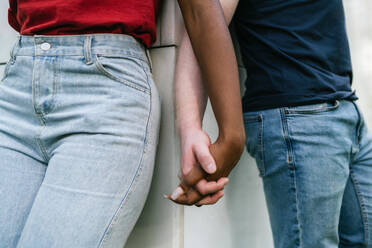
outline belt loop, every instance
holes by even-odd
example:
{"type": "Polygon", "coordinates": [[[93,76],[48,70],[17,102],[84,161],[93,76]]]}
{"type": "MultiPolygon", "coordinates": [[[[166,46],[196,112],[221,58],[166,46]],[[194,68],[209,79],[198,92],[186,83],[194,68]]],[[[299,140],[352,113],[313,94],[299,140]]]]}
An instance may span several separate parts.
{"type": "Polygon", "coordinates": [[[13,64],[14,64],[15,60],[16,60],[16,56],[15,56],[16,54],[15,50],[19,45],[20,47],[20,37],[22,36],[18,35],[17,36],[11,48],[10,53],[10,63],[13,64]]]}
{"type": "Polygon", "coordinates": [[[85,40],[84,41],[84,51],[85,63],[88,64],[88,65],[93,63],[92,59],[91,50],[91,44],[92,36],[86,36],[85,40]]]}
{"type": "Polygon", "coordinates": [[[146,55],[149,63],[150,69],[151,74],[152,72],[152,67],[153,67],[151,58],[149,49],[147,48],[145,48],[146,52],[146,55]]]}
{"type": "Polygon", "coordinates": [[[358,115],[358,120],[356,130],[356,145],[359,145],[360,141],[361,132],[361,128],[364,124],[364,117],[362,113],[360,108],[356,102],[356,101],[353,100],[351,101],[355,107],[356,111],[358,115]]]}

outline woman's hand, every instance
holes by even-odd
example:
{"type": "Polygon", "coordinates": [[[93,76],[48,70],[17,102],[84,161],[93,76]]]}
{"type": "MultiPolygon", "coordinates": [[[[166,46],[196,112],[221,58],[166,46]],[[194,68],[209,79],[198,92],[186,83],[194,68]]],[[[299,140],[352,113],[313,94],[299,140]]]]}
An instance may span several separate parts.
{"type": "MultiPolygon", "coordinates": [[[[187,184],[193,185],[196,190],[202,194],[205,195],[216,193],[222,190],[229,180],[226,178],[222,179],[217,182],[212,181],[210,182],[203,178],[204,174],[207,175],[207,173],[212,174],[216,172],[216,164],[212,155],[209,149],[211,145],[210,139],[207,133],[198,126],[188,126],[187,127],[182,126],[179,130],[181,141],[181,170],[182,176],[180,176],[180,180],[184,179],[191,179],[190,176],[195,175],[195,172],[199,172],[200,177],[196,177],[197,180],[189,182],[187,184]]],[[[178,197],[177,194],[182,194],[183,191],[190,187],[185,184],[183,188],[178,188],[173,196],[174,199],[178,197]],[[179,191],[182,189],[182,192],[179,191]]],[[[222,194],[221,191],[218,195],[222,194]]]]}
{"type": "MultiPolygon", "coordinates": [[[[215,158],[217,169],[213,174],[208,174],[203,170],[201,166],[195,166],[186,174],[182,176],[182,180],[180,185],[172,196],[176,203],[192,205],[202,199],[195,185],[200,184],[209,185],[207,180],[214,180],[218,188],[227,183],[227,179],[223,179],[221,176],[228,175],[239,159],[244,146],[244,129],[240,90],[238,68],[233,46],[222,7],[218,0],[178,0],[179,4],[194,53],[200,67],[202,82],[210,101],[219,129],[219,137],[215,144],[210,146],[210,151],[215,158]]],[[[212,195],[207,194],[206,199],[199,203],[203,204],[216,202],[223,194],[222,190],[212,195]]],[[[207,191],[200,193],[209,193],[207,191]]]]}
{"type": "Polygon", "coordinates": [[[229,138],[218,138],[216,142],[209,146],[210,152],[216,162],[217,170],[212,174],[208,174],[199,166],[195,166],[185,174],[183,172],[181,182],[179,186],[173,194],[167,197],[176,203],[186,205],[192,205],[196,204],[197,206],[217,203],[216,202],[223,196],[223,189],[228,181],[227,177],[239,160],[244,148],[245,137],[245,133],[241,133],[243,134],[226,136],[224,136],[229,138]]]}

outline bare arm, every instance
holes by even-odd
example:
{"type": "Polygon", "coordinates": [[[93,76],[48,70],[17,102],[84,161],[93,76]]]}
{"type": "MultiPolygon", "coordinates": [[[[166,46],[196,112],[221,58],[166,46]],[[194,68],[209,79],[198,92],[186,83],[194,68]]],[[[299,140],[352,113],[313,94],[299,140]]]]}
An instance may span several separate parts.
{"type": "Polygon", "coordinates": [[[219,138],[225,140],[237,140],[241,143],[241,135],[244,131],[241,109],[241,103],[238,72],[236,60],[231,39],[219,1],[215,0],[178,0],[185,21],[185,25],[191,41],[192,46],[201,69],[204,86],[211,100],[212,107],[219,127],[219,138]]]}
{"type": "MultiPolygon", "coordinates": [[[[201,125],[205,110],[207,101],[207,94],[203,85],[201,72],[190,42],[189,37],[185,29],[180,46],[177,60],[175,82],[175,91],[176,113],[177,118],[176,121],[177,128],[181,137],[190,128],[201,128],[201,125]]],[[[220,0],[226,23],[229,24],[235,11],[238,1],[239,0],[220,0]]]]}
{"type": "MultiPolygon", "coordinates": [[[[241,151],[244,146],[244,130],[242,124],[239,85],[235,58],[229,34],[225,23],[221,22],[220,25],[227,38],[219,37],[220,39],[211,38],[211,36],[221,34],[216,25],[209,26],[213,20],[203,20],[207,22],[206,27],[214,30],[209,32],[210,39],[213,44],[217,43],[215,48],[220,53],[209,54],[206,58],[198,55],[199,63],[204,61],[204,67],[202,67],[203,75],[200,70],[197,60],[193,52],[189,38],[186,32],[181,43],[177,64],[176,73],[175,87],[177,119],[177,127],[181,137],[182,155],[181,160],[183,175],[187,174],[193,167],[198,166],[195,158],[197,158],[203,169],[209,173],[213,173],[215,171],[207,166],[215,161],[214,160],[209,150],[210,141],[208,135],[202,131],[201,124],[207,100],[206,89],[210,96],[212,105],[214,111],[219,125],[220,133],[219,139],[227,146],[230,146],[229,154],[233,153],[230,161],[223,161],[229,167],[237,162],[236,157],[240,157],[241,151]],[[222,46],[224,50],[219,50],[218,46],[222,46]],[[208,70],[209,74],[204,71],[204,68],[208,70]],[[218,44],[218,42],[227,44],[218,44]]],[[[228,180],[219,180],[222,175],[228,175],[217,171],[214,178],[217,182],[207,184],[205,179],[200,181],[197,185],[198,190],[204,194],[212,193],[222,189],[228,180]]],[[[230,22],[238,2],[238,0],[220,0],[226,23],[230,22]]],[[[193,183],[201,179],[202,173],[200,169],[197,173],[193,173],[193,183]]],[[[205,42],[200,49],[209,49],[212,47],[205,42]]],[[[215,194],[214,200],[208,202],[209,204],[217,201],[221,194],[215,194]]],[[[208,39],[199,36],[200,40],[207,41],[208,39]]],[[[216,163],[223,164],[222,162],[217,160],[216,163]]],[[[225,171],[230,171],[225,168],[221,168],[225,171]]],[[[187,27],[187,20],[185,16],[185,22],[187,27]]],[[[220,11],[219,5],[216,10],[220,11]]],[[[192,33],[190,35],[192,39],[192,33]]]]}

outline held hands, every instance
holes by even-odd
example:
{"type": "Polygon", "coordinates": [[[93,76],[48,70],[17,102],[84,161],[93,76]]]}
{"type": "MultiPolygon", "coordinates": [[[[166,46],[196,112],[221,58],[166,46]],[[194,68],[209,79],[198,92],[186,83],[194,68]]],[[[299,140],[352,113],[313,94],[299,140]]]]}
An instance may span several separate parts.
{"type": "Polygon", "coordinates": [[[230,135],[226,138],[219,137],[215,143],[211,144],[209,137],[202,129],[190,131],[181,138],[182,153],[181,157],[182,177],[179,185],[172,195],[166,197],[176,203],[186,205],[194,205],[198,206],[216,203],[224,194],[223,190],[228,181],[227,177],[238,161],[244,148],[245,134],[237,135],[230,135]]]}

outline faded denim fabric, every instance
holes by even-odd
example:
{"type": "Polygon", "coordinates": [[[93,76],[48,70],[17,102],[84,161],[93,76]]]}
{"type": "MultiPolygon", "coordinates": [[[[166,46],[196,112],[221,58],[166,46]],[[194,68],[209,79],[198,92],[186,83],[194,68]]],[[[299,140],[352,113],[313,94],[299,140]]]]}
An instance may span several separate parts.
{"type": "Polygon", "coordinates": [[[142,210],[150,187],[158,138],[160,115],[160,98],[152,77],[149,58],[143,45],[130,36],[119,34],[89,34],[85,35],[46,36],[42,35],[29,36],[19,35],[12,49],[0,86],[0,248],[64,248],[123,247],[142,210]]]}
{"type": "Polygon", "coordinates": [[[347,248],[372,247],[372,135],[368,130],[362,114],[356,102],[348,100],[334,100],[336,101],[291,107],[277,108],[259,111],[245,112],[244,119],[247,137],[246,142],[248,152],[255,158],[259,173],[263,181],[265,195],[275,244],[275,248],[334,248],[338,247],[347,248]]]}

